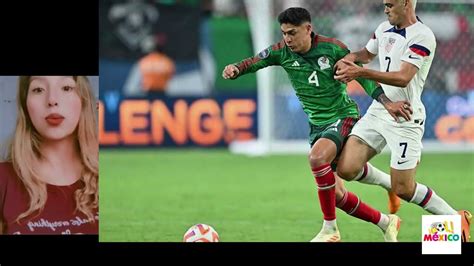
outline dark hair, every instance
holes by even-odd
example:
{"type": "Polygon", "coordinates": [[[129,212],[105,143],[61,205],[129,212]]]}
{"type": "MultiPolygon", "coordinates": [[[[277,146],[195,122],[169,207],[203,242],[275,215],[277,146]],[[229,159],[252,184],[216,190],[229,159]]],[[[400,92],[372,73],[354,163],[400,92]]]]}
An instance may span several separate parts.
{"type": "Polygon", "coordinates": [[[279,14],[278,19],[279,23],[282,24],[286,23],[298,26],[305,22],[310,22],[311,24],[311,18],[310,14],[306,9],[299,7],[293,7],[285,10],[279,14]]]}

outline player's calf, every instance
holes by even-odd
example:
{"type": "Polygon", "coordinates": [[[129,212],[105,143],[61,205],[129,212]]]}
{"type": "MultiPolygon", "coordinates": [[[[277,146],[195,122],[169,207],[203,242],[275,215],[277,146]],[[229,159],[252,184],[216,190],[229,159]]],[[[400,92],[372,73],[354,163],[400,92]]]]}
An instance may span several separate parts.
{"type": "Polygon", "coordinates": [[[344,183],[342,179],[338,177],[336,173],[334,173],[336,184],[335,191],[336,199],[336,203],[340,201],[344,198],[346,191],[347,191],[344,185],[344,183]]]}
{"type": "Polygon", "coordinates": [[[416,183],[414,182],[394,182],[392,185],[392,192],[396,194],[399,197],[405,200],[406,201],[410,201],[413,197],[416,191],[416,183]]]}

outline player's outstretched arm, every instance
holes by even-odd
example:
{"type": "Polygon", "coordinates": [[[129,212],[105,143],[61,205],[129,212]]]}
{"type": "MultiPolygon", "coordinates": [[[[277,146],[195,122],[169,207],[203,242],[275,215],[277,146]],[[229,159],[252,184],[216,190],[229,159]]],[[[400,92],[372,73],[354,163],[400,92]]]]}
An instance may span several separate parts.
{"type": "Polygon", "coordinates": [[[249,73],[253,73],[261,69],[274,65],[280,65],[281,54],[283,49],[285,46],[283,41],[280,42],[266,48],[256,55],[255,56],[244,59],[239,62],[227,65],[224,69],[221,76],[225,79],[234,79],[238,77],[249,73]]]}
{"type": "Polygon", "coordinates": [[[228,64],[224,69],[222,73],[222,77],[225,79],[233,79],[237,78],[240,72],[238,68],[233,64],[228,64]]]}

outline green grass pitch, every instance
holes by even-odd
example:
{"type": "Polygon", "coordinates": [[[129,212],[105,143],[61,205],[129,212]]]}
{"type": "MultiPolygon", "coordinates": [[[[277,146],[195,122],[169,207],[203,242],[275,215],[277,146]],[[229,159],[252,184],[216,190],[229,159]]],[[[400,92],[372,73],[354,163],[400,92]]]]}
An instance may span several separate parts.
{"type": "MultiPolygon", "coordinates": [[[[321,228],[322,216],[317,196],[316,186],[305,155],[280,155],[261,157],[249,157],[231,154],[225,149],[197,149],[185,150],[150,149],[146,150],[100,150],[100,241],[169,242],[181,242],[184,233],[192,224],[203,223],[212,225],[219,233],[221,242],[306,242],[313,238],[321,228]]],[[[456,209],[468,209],[474,212],[474,153],[460,153],[456,154],[423,154],[417,174],[417,181],[424,183],[433,189],[456,209]]],[[[338,224],[343,242],[383,242],[382,232],[375,225],[354,218],[337,209],[338,224]]],[[[403,220],[398,240],[404,242],[421,242],[421,215],[429,214],[416,205],[403,202],[398,214],[403,220]]],[[[346,183],[346,187],[360,196],[363,201],[386,213],[387,209],[387,192],[382,188],[354,182],[346,183]]],[[[389,155],[381,154],[371,161],[375,166],[385,171],[389,170],[389,155]]]]}

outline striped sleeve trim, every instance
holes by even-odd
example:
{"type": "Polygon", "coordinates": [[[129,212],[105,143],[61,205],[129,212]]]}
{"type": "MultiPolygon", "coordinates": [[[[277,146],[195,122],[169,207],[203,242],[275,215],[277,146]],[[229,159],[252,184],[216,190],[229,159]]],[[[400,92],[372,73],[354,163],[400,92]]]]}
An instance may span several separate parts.
{"type": "Polygon", "coordinates": [[[252,65],[256,63],[261,60],[260,58],[256,57],[251,57],[253,58],[248,58],[238,63],[234,64],[239,70],[240,73],[242,73],[246,70],[252,65]]]}
{"type": "Polygon", "coordinates": [[[430,54],[430,50],[425,47],[421,45],[415,44],[414,44],[409,47],[411,51],[412,51],[417,54],[421,56],[429,56],[430,54]]]}
{"type": "Polygon", "coordinates": [[[274,51],[279,50],[285,47],[285,43],[284,40],[281,40],[281,41],[273,45],[272,46],[272,50],[274,51]]]}

